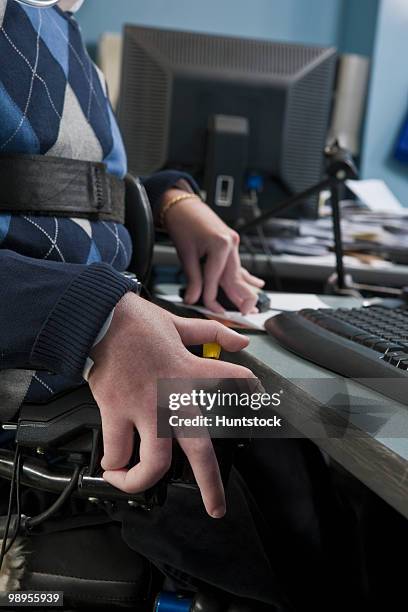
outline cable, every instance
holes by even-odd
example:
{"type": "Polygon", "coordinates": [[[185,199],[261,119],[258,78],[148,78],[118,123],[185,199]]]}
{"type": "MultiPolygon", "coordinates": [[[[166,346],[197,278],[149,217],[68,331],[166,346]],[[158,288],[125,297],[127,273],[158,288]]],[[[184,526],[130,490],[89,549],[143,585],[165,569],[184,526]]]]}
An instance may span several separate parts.
{"type": "MultiPolygon", "coordinates": [[[[21,507],[20,481],[21,469],[21,456],[20,449],[17,445],[14,457],[14,465],[10,488],[8,511],[2,544],[0,554],[0,572],[6,555],[10,551],[19,534],[22,520],[21,507]],[[13,536],[7,544],[9,534],[12,515],[12,509],[15,489],[16,491],[16,519],[13,536]]],[[[74,470],[70,481],[61,494],[51,507],[42,513],[34,517],[27,519],[25,525],[26,529],[32,529],[51,517],[60,509],[70,496],[77,485],[81,467],[77,465],[74,470]]]]}
{"type": "Polygon", "coordinates": [[[259,253],[259,248],[254,247],[250,236],[246,232],[246,228],[251,226],[253,223],[256,230],[263,253],[266,256],[267,264],[271,272],[275,287],[275,290],[280,291],[282,290],[281,280],[273,262],[273,254],[267,242],[264,232],[262,224],[257,224],[257,221],[263,217],[263,215],[257,214],[256,209],[252,207],[248,210],[252,216],[251,220],[245,222],[238,230],[241,235],[241,243],[244,244],[249,253],[254,258],[251,267],[251,272],[257,274],[252,270],[255,268],[256,260],[256,254],[259,253]]]}
{"type": "Polygon", "coordinates": [[[14,456],[14,464],[12,477],[10,486],[10,490],[8,508],[7,516],[3,539],[0,552],[0,572],[1,570],[5,556],[8,551],[7,542],[10,526],[12,514],[12,510],[15,486],[17,473],[19,469],[20,464],[19,460],[20,454],[20,449],[17,444],[14,456]]]}
{"type": "Polygon", "coordinates": [[[20,487],[21,465],[21,453],[19,453],[17,459],[16,481],[15,485],[16,497],[16,522],[15,526],[14,533],[9,543],[6,548],[5,553],[6,554],[10,551],[18,536],[20,531],[22,514],[21,516],[21,494],[20,487]]]}
{"type": "Polygon", "coordinates": [[[52,516],[60,509],[70,496],[77,485],[81,467],[76,465],[70,481],[56,501],[46,510],[40,514],[35,517],[28,518],[26,521],[26,525],[27,531],[47,520],[52,516]]]}
{"type": "MultiPolygon", "coordinates": [[[[253,245],[249,236],[242,235],[241,240],[241,244],[245,245],[245,252],[251,255],[252,259],[251,263],[250,272],[255,275],[264,276],[264,271],[257,272],[258,267],[258,263],[255,258],[259,253],[259,246],[258,248],[253,245]]],[[[266,263],[269,268],[271,272],[274,283],[274,289],[280,291],[281,291],[281,280],[273,262],[272,258],[273,254],[270,250],[265,244],[259,236],[262,251],[266,258],[266,263]]]]}
{"type": "Polygon", "coordinates": [[[241,237],[241,246],[244,247],[243,251],[251,257],[250,264],[246,267],[249,267],[249,271],[256,276],[258,273],[258,263],[256,259],[257,252],[250,239],[247,235],[243,234],[241,237]]]}
{"type": "Polygon", "coordinates": [[[264,253],[267,259],[267,262],[272,274],[275,284],[275,289],[278,291],[282,291],[282,287],[281,280],[276,270],[275,266],[273,262],[273,254],[270,248],[263,230],[262,226],[257,226],[257,231],[261,246],[264,253]]]}

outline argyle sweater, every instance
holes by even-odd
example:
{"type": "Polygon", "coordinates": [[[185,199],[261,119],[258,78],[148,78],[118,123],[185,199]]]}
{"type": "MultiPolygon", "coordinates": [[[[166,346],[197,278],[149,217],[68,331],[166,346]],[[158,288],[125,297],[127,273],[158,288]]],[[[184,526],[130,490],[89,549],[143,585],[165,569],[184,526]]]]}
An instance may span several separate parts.
{"type": "MultiPolygon", "coordinates": [[[[39,400],[73,384],[81,382],[84,363],[95,338],[109,313],[122,296],[134,286],[118,272],[125,270],[130,260],[132,245],[126,229],[120,224],[108,222],[93,222],[82,219],[0,214],[0,370],[23,369],[38,371],[30,379],[28,398],[39,400]]],[[[122,178],[126,173],[126,156],[121,136],[107,96],[105,80],[88,55],[82,40],[79,26],[72,14],[63,12],[57,7],[42,10],[22,5],[14,0],[0,0],[0,155],[11,153],[27,153],[105,162],[109,172],[122,178]]],[[[191,179],[182,173],[162,171],[144,181],[152,206],[157,207],[162,194],[181,178],[191,179]]]]}

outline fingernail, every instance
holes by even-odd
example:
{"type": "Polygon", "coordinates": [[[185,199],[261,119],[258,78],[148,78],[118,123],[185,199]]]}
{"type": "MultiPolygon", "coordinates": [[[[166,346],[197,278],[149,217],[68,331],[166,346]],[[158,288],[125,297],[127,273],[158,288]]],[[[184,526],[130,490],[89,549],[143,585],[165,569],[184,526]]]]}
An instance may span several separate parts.
{"type": "Polygon", "coordinates": [[[220,306],[213,306],[207,309],[210,310],[211,313],[217,314],[225,314],[225,310],[220,306]]]}
{"type": "Polygon", "coordinates": [[[220,506],[211,512],[210,514],[212,518],[219,519],[225,516],[226,512],[226,510],[225,506],[220,506]]]}

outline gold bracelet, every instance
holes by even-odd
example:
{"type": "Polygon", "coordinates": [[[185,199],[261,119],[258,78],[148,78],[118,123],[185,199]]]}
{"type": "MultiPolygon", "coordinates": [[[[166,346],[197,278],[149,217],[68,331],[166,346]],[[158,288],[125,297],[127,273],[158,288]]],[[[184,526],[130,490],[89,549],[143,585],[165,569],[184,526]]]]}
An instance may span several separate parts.
{"type": "Polygon", "coordinates": [[[197,199],[202,201],[200,196],[196,194],[192,193],[185,193],[172,199],[164,205],[160,212],[159,219],[160,227],[165,228],[165,218],[170,209],[179,202],[188,199],[197,199]]]}

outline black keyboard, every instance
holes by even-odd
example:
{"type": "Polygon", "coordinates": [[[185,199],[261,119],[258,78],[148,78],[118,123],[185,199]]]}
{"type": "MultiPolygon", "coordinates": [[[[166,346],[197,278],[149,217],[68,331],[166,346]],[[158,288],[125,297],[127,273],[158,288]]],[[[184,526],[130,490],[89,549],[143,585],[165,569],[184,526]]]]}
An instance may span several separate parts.
{"type": "Polygon", "coordinates": [[[304,310],[294,313],[283,313],[266,321],[266,330],[287,349],[310,361],[345,377],[356,379],[370,388],[402,403],[408,404],[408,310],[400,308],[392,309],[379,306],[372,306],[368,308],[304,310]],[[384,379],[393,379],[396,384],[384,383],[384,379]]]}

